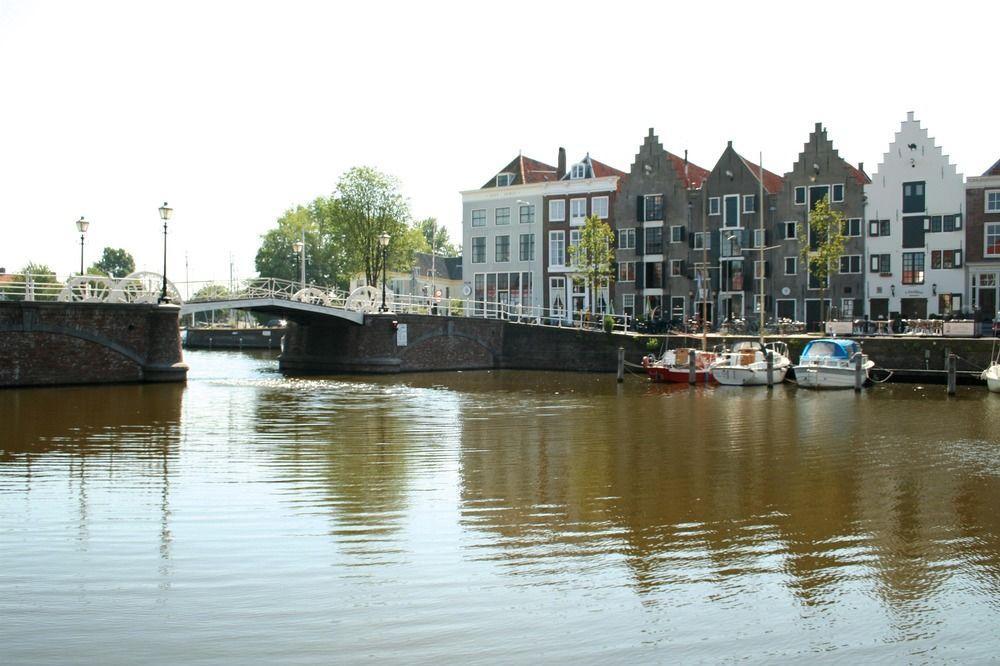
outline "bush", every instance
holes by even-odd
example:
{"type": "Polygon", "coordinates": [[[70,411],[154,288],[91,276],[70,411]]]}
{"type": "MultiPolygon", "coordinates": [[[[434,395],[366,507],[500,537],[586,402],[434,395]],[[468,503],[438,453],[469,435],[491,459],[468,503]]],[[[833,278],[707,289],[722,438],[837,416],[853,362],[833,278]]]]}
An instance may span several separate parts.
{"type": "Polygon", "coordinates": [[[605,315],[603,321],[603,325],[605,333],[611,333],[614,329],[615,322],[613,317],[609,315],[605,315]]]}
{"type": "Polygon", "coordinates": [[[645,344],[647,350],[651,352],[655,352],[660,348],[660,343],[658,339],[652,337],[648,337],[645,344]]]}

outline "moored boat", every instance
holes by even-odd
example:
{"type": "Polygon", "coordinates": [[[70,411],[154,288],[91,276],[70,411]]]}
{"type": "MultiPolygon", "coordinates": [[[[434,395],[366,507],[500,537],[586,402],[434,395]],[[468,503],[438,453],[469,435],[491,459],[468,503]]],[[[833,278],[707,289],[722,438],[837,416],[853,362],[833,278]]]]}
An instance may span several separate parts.
{"type": "Polygon", "coordinates": [[[658,359],[652,356],[646,356],[643,360],[643,365],[651,381],[662,382],[689,383],[690,379],[690,358],[694,354],[695,364],[695,382],[702,383],[712,381],[711,367],[718,357],[715,353],[691,348],[681,348],[665,351],[662,357],[658,359]]]}
{"type": "Polygon", "coordinates": [[[1000,363],[995,362],[981,373],[981,379],[986,380],[989,391],[993,392],[1000,393],[1000,363]]]}
{"type": "Polygon", "coordinates": [[[868,380],[868,372],[875,364],[862,352],[860,345],[855,341],[847,339],[817,339],[809,342],[804,348],[798,364],[794,366],[795,379],[798,385],[809,388],[852,388],[855,384],[855,356],[861,353],[862,363],[862,372],[866,381],[868,380]]]}
{"type": "Polygon", "coordinates": [[[720,355],[711,368],[712,377],[720,384],[746,386],[767,385],[767,352],[772,353],[772,382],[777,383],[783,382],[791,364],[785,342],[774,342],[763,345],[757,341],[750,342],[738,342],[731,350],[720,355]]]}

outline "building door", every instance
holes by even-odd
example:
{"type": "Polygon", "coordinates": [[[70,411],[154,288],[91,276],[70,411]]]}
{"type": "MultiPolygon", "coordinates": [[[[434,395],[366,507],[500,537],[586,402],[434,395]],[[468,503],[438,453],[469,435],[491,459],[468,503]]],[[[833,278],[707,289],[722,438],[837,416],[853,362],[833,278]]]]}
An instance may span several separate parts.
{"type": "Polygon", "coordinates": [[[565,319],[566,313],[566,294],[565,277],[550,277],[549,282],[549,299],[550,317],[553,319],[565,319]]]}
{"type": "Polygon", "coordinates": [[[825,299],[825,311],[821,311],[821,299],[806,299],[805,304],[806,323],[808,331],[818,331],[822,330],[823,319],[824,315],[829,318],[830,314],[831,300],[825,299]]]}
{"type": "Polygon", "coordinates": [[[876,298],[874,299],[870,299],[869,303],[870,319],[873,320],[887,320],[889,316],[889,299],[885,298],[876,298]]]}
{"type": "Polygon", "coordinates": [[[572,289],[571,312],[574,317],[582,318],[583,314],[588,311],[588,292],[585,284],[577,281],[572,281],[572,289]]]}
{"type": "Polygon", "coordinates": [[[796,301],[793,299],[778,299],[776,302],[776,319],[785,319],[795,321],[796,317],[796,301]]]}
{"type": "Polygon", "coordinates": [[[737,319],[743,317],[743,292],[731,292],[729,293],[723,293],[721,297],[721,313],[724,318],[737,319]]]}
{"type": "Polygon", "coordinates": [[[996,288],[992,287],[986,288],[980,287],[977,303],[980,311],[991,319],[995,319],[997,310],[996,288]]]}
{"type": "Polygon", "coordinates": [[[900,312],[900,316],[905,319],[923,319],[927,318],[927,298],[901,298],[900,312]]]}

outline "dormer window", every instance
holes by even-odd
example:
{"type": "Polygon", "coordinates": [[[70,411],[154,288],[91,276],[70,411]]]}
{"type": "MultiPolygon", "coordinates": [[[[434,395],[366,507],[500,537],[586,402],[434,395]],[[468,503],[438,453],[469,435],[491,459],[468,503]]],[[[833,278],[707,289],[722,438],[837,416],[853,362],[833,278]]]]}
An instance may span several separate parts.
{"type": "Polygon", "coordinates": [[[496,180],[496,187],[504,187],[508,186],[512,184],[514,178],[513,174],[509,173],[502,173],[497,175],[496,180]]]}
{"type": "Polygon", "coordinates": [[[578,163],[571,166],[570,177],[572,179],[581,179],[586,177],[586,167],[584,163],[578,163]]]}

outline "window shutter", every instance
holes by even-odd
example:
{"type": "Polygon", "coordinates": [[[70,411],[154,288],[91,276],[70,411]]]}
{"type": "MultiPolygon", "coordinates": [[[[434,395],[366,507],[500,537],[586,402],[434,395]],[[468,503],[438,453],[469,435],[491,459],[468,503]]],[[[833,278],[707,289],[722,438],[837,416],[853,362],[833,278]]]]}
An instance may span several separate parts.
{"type": "Polygon", "coordinates": [[[637,211],[637,222],[644,222],[644,197],[641,195],[637,195],[637,203],[636,207],[637,211]]]}
{"type": "Polygon", "coordinates": [[[682,241],[686,239],[687,235],[687,231],[685,226],[682,226],[680,232],[681,236],[680,240],[682,241]]]}
{"type": "Polygon", "coordinates": [[[783,222],[778,225],[778,232],[777,237],[783,241],[786,237],[786,224],[783,222]]]}
{"type": "Polygon", "coordinates": [[[645,271],[645,264],[639,261],[636,265],[635,284],[636,291],[644,289],[645,271]]]}
{"type": "Polygon", "coordinates": [[[962,227],[962,214],[960,213],[955,215],[955,221],[954,226],[955,230],[960,230],[962,227]]]}
{"type": "Polygon", "coordinates": [[[770,278],[771,276],[771,263],[769,260],[765,260],[764,267],[764,272],[765,278],[770,278]]]}
{"type": "Polygon", "coordinates": [[[878,255],[874,254],[870,256],[870,272],[875,273],[879,272],[879,264],[880,264],[878,255]]]}
{"type": "Polygon", "coordinates": [[[644,229],[640,226],[635,229],[635,251],[636,255],[640,256],[644,254],[644,229]]]}
{"type": "Polygon", "coordinates": [[[694,248],[694,238],[695,234],[691,233],[693,234],[687,234],[687,238],[689,250],[694,248]]]}
{"type": "Polygon", "coordinates": [[[670,265],[669,261],[663,261],[663,269],[661,272],[661,284],[659,288],[666,289],[670,271],[670,265]]]}
{"type": "Polygon", "coordinates": [[[962,266],[962,250],[954,250],[954,268],[958,268],[962,266]]]}

